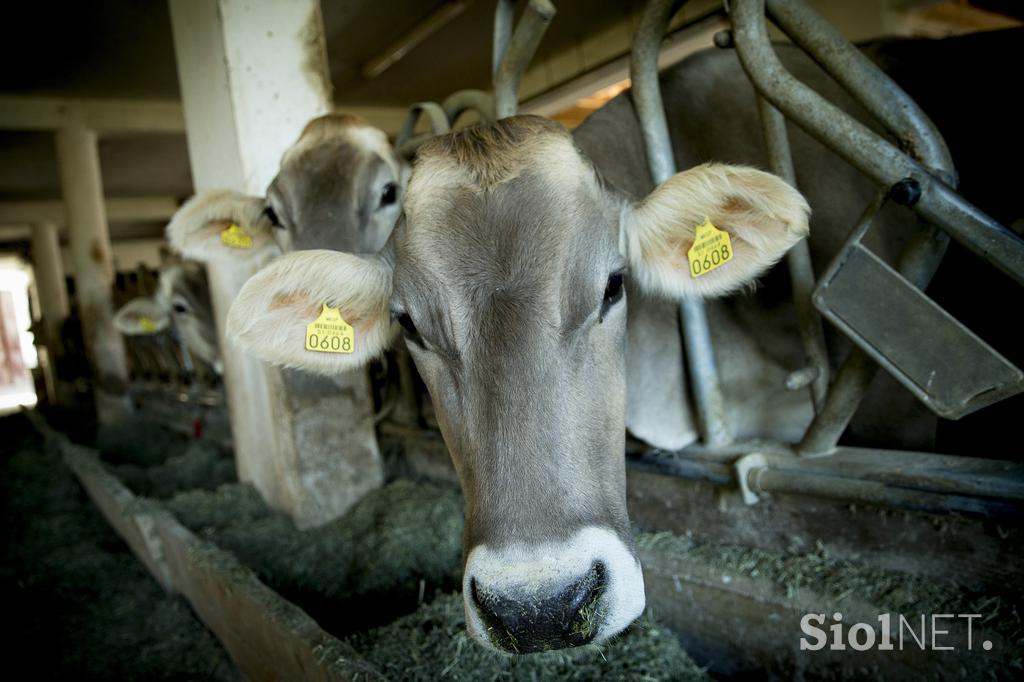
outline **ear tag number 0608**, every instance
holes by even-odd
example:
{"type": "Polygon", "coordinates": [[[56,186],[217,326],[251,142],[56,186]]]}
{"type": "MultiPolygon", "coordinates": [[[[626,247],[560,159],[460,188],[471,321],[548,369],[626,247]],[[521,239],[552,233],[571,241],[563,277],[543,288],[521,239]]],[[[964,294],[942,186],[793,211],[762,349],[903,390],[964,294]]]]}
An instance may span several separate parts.
{"type": "Polygon", "coordinates": [[[733,255],[730,237],[728,233],[715,227],[706,217],[704,222],[695,228],[695,235],[693,244],[687,253],[691,277],[697,278],[710,272],[730,261],[733,255]]]}
{"type": "Polygon", "coordinates": [[[319,317],[307,325],[305,339],[305,350],[313,352],[342,353],[352,353],[354,349],[354,330],[341,316],[338,308],[333,308],[324,303],[319,317]]]}

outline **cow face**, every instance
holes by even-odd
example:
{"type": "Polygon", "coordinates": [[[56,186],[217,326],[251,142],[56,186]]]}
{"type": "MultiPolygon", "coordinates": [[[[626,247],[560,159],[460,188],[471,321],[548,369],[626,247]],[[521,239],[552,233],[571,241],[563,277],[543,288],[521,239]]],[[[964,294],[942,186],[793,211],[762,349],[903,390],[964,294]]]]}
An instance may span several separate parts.
{"type": "Polygon", "coordinates": [[[253,197],[219,189],[197,195],[180,209],[166,229],[169,242],[184,256],[202,262],[237,262],[258,261],[286,250],[324,248],[355,253],[376,253],[384,245],[398,216],[409,170],[394,152],[384,133],[349,115],[328,115],[310,121],[296,142],[284,155],[279,173],[269,187],[266,197],[253,197]],[[232,227],[241,234],[236,240],[224,239],[224,232],[232,227]]]}
{"type": "Polygon", "coordinates": [[[160,273],[158,291],[151,297],[140,297],[132,300],[120,308],[114,318],[114,325],[125,335],[149,335],[172,330],[191,354],[209,365],[219,374],[221,370],[221,362],[216,337],[216,331],[205,273],[199,263],[187,262],[163,268],[160,273]]]}
{"type": "Polygon", "coordinates": [[[807,204],[797,192],[775,177],[745,167],[705,166],[674,176],[637,205],[605,187],[562,127],[536,117],[518,117],[440,137],[420,150],[401,220],[385,254],[373,259],[320,251],[288,254],[248,281],[228,317],[228,334],[263,359],[326,373],[341,371],[377,354],[399,329],[429,389],[466,498],[464,595],[469,632],[485,645],[519,654],[604,640],[625,628],[645,607],[641,569],[633,551],[625,502],[625,277],[634,277],[643,293],[675,297],[717,295],[743,285],[777,259],[807,231],[807,204]],[[336,307],[354,330],[355,352],[350,355],[303,351],[304,331],[325,303],[336,307]],[[729,235],[732,254],[727,264],[694,279],[687,258],[697,227],[708,220],[729,235]]]}

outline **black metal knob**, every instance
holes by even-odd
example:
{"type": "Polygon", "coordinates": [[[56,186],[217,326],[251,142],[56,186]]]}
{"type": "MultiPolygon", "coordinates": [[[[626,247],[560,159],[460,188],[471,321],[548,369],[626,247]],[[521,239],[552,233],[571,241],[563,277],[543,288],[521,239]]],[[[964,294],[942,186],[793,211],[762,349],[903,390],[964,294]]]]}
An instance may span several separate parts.
{"type": "Polygon", "coordinates": [[[892,186],[889,193],[890,199],[895,203],[906,206],[912,206],[920,200],[922,193],[922,189],[920,183],[913,178],[908,177],[899,181],[892,186]]]}

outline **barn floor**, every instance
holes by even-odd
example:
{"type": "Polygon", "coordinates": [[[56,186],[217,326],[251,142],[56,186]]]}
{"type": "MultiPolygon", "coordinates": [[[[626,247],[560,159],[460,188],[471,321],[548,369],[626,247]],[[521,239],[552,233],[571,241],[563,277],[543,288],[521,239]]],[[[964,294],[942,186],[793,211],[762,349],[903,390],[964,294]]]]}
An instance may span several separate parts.
{"type": "MultiPolygon", "coordinates": [[[[460,595],[462,500],[454,483],[399,477],[366,498],[341,519],[315,529],[297,530],[288,518],[267,508],[252,487],[234,481],[229,452],[209,441],[173,435],[153,422],[138,421],[100,431],[95,440],[106,468],[139,494],[156,500],[196,535],[232,553],[268,586],[309,613],[326,631],[344,640],[390,679],[534,680],[539,679],[709,679],[680,643],[719,678],[857,679],[868,669],[890,679],[916,679],[927,669],[944,679],[976,678],[1015,679],[1022,668],[1024,636],[1020,595],[1013,590],[971,591],[863,562],[833,559],[823,548],[797,555],[695,541],[672,533],[639,533],[637,540],[647,579],[648,615],[626,634],[598,647],[517,658],[493,655],[472,643],[465,634],[460,595]],[[797,626],[801,613],[838,610],[869,620],[874,613],[983,613],[983,633],[996,641],[995,655],[970,654],[941,659],[927,653],[855,658],[797,651],[797,626]]],[[[145,657],[128,677],[150,677],[145,668],[157,654],[186,655],[173,648],[197,630],[225,663],[227,658],[182,602],[167,598],[130,554],[121,547],[119,562],[159,598],[138,595],[133,583],[120,578],[111,581],[111,594],[92,595],[106,583],[86,571],[100,565],[88,551],[77,552],[59,565],[86,570],[67,584],[88,586],[81,601],[55,624],[38,615],[38,627],[64,628],[42,636],[45,643],[70,631],[93,647],[92,639],[130,642],[114,663],[89,663],[83,670],[131,669],[134,650],[145,657]],[[149,653],[144,631],[136,631],[135,622],[144,622],[161,640],[156,654],[149,653]],[[174,604],[155,618],[134,611],[151,602],[174,604]],[[116,604],[118,618],[95,604],[116,604]]],[[[66,551],[68,530],[78,539],[105,533],[107,544],[120,545],[89,505],[60,462],[33,437],[22,433],[7,439],[23,451],[5,461],[5,523],[14,526],[5,536],[15,540],[5,552],[43,546],[42,553],[66,551]],[[36,525],[58,531],[48,542],[36,525]],[[66,515],[97,526],[81,530],[66,515]],[[74,512],[65,511],[64,500],[75,500],[74,512]]],[[[43,572],[13,558],[4,584],[43,572]]],[[[388,439],[381,441],[389,461],[423,445],[414,439],[400,446],[388,439]]],[[[210,680],[234,673],[219,667],[186,675],[210,680]]],[[[66,586],[51,577],[57,589],[41,588],[40,605],[66,586]]],[[[191,657],[206,656],[204,646],[181,645],[191,657]]],[[[14,417],[4,423],[12,433],[29,428],[14,417]]],[[[81,664],[73,653],[63,671],[76,670],[81,664]]],[[[184,657],[178,666],[203,665],[184,657]]]]}
{"type": "Polygon", "coordinates": [[[0,435],[5,453],[0,464],[0,521],[3,539],[0,554],[0,592],[6,619],[5,665],[8,670],[32,671],[33,680],[182,680],[240,680],[229,657],[182,598],[167,596],[98,512],[56,454],[47,450],[28,422],[18,415],[0,419],[0,435]]]}
{"type": "MultiPolygon", "coordinates": [[[[468,640],[460,597],[462,501],[456,486],[399,478],[363,500],[341,520],[301,532],[284,516],[269,509],[250,486],[235,482],[227,467],[231,456],[207,441],[190,441],[144,420],[101,431],[94,437],[106,467],[139,494],[158,500],[197,536],[233,553],[267,585],[306,611],[330,633],[344,639],[389,679],[518,680],[704,680],[708,676],[686,653],[670,630],[647,618],[609,644],[519,658],[490,653],[468,640]]],[[[119,562],[153,594],[140,594],[126,578],[109,571],[111,587],[129,585],[115,595],[94,591],[106,578],[78,569],[72,579],[94,587],[82,593],[81,615],[73,622],[89,648],[96,639],[120,642],[143,639],[138,622],[154,630],[168,656],[186,656],[172,646],[196,631],[219,654],[218,668],[193,668],[206,649],[201,645],[183,644],[192,657],[173,665],[152,655],[143,643],[115,648],[116,662],[106,662],[102,653],[85,665],[81,660],[91,648],[69,655],[50,679],[73,675],[91,680],[116,670],[118,678],[238,679],[230,661],[183,601],[168,598],[106,525],[59,460],[31,433],[29,425],[19,418],[17,451],[4,466],[37,463],[42,472],[59,472],[60,486],[46,489],[20,484],[16,475],[6,477],[23,492],[24,508],[12,505],[5,518],[32,518],[43,514],[41,507],[58,499],[75,499],[74,516],[87,520],[117,548],[119,562]],[[153,604],[167,601],[186,622],[178,623],[150,613],[153,604]],[[99,613],[96,605],[117,601],[115,613],[99,613]],[[165,677],[149,673],[154,659],[164,670],[165,677]],[[135,662],[136,651],[147,659],[135,662]]],[[[38,617],[41,627],[62,628],[64,619],[51,623],[48,615],[38,617]]],[[[69,543],[63,527],[50,544],[69,543]]],[[[14,583],[35,569],[12,570],[14,583]]],[[[41,641],[52,643],[54,636],[44,632],[41,641]]],[[[21,532],[38,533],[28,523],[21,532]]]]}

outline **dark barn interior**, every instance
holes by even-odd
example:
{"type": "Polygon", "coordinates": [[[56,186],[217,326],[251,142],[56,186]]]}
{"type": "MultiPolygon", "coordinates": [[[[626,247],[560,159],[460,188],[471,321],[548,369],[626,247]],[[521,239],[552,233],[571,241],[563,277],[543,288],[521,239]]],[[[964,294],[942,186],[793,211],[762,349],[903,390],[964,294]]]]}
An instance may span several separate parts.
{"type": "Polygon", "coordinates": [[[0,502],[4,528],[0,580],[15,676],[46,680],[474,680],[1021,679],[1024,669],[1024,461],[1016,420],[1024,408],[1024,351],[1016,324],[1024,275],[1024,215],[1018,198],[1024,139],[1013,80],[1024,61],[1024,9],[1009,0],[387,0],[110,0],[12,6],[0,81],[0,502]]]}

